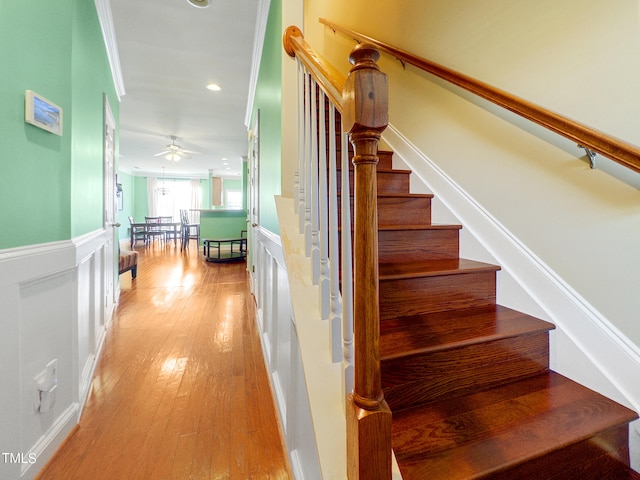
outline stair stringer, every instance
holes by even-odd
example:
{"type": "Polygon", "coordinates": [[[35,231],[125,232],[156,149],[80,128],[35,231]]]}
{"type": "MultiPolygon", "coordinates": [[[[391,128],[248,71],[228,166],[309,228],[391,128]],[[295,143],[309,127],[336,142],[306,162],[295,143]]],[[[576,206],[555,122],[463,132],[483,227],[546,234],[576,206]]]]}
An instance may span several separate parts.
{"type": "MultiPolygon", "coordinates": [[[[497,293],[499,303],[551,322],[557,327],[550,337],[550,368],[636,411],[640,411],[640,349],[634,344],[514,235],[449,177],[432,161],[390,124],[382,137],[394,152],[394,168],[412,169],[412,192],[418,182],[442,204],[455,218],[454,222],[464,225],[465,235],[461,236],[461,256],[481,261],[493,262],[501,265],[497,293]]],[[[635,421],[630,429],[630,448],[631,468],[640,469],[640,421],[635,421]]],[[[440,206],[433,209],[436,213],[440,206]]]]}

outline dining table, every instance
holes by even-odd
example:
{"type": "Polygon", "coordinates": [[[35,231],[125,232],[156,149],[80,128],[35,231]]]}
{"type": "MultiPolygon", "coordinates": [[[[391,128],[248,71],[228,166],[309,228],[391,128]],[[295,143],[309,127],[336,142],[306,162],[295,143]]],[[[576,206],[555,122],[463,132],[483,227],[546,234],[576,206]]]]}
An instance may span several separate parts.
{"type": "MultiPolygon", "coordinates": [[[[151,228],[165,227],[164,228],[170,227],[173,231],[174,245],[178,246],[177,245],[178,234],[180,233],[181,222],[164,222],[156,223],[136,222],[130,224],[130,238],[131,246],[133,246],[135,241],[134,237],[134,233],[137,228],[143,228],[146,234],[151,228]]],[[[179,236],[182,238],[182,235],[179,236]]]]}

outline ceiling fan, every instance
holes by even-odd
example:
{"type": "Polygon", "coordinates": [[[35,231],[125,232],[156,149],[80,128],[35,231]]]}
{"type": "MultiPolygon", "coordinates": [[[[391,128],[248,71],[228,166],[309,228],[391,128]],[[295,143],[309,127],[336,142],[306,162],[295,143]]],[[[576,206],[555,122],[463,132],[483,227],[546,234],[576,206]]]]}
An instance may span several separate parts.
{"type": "Polygon", "coordinates": [[[184,149],[176,144],[177,136],[170,136],[172,143],[166,146],[165,150],[154,155],[155,157],[160,156],[164,156],[167,160],[176,162],[182,159],[187,159],[191,158],[190,154],[195,154],[200,153],[193,151],[184,149]]]}

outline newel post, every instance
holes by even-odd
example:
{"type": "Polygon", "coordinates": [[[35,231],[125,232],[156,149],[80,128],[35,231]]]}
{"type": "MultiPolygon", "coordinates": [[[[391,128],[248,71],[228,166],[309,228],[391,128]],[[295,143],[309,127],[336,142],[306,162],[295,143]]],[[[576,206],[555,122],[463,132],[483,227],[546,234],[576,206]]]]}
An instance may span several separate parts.
{"type": "Polygon", "coordinates": [[[354,368],[354,390],[347,398],[347,467],[349,480],[379,480],[391,478],[391,412],[383,396],[381,381],[379,343],[380,339],[378,279],[378,230],[376,169],[378,161],[377,148],[381,133],[388,125],[388,107],[386,74],[382,73],[376,63],[380,55],[375,46],[361,43],[352,50],[349,59],[353,65],[343,89],[344,112],[342,117],[343,125],[354,147],[354,368]]]}

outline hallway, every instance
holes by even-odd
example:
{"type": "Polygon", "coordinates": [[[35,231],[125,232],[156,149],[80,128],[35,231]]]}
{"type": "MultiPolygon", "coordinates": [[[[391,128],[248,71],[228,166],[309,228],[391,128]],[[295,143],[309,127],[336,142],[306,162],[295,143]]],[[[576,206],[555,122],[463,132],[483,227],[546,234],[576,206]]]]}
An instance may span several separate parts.
{"type": "Polygon", "coordinates": [[[133,479],[147,480],[164,479],[292,479],[263,359],[259,336],[254,319],[254,303],[249,289],[245,263],[214,264],[205,262],[193,244],[185,253],[172,246],[137,247],[140,254],[137,278],[132,280],[129,272],[122,274],[120,302],[106,337],[101,358],[97,365],[91,390],[79,425],[38,476],[38,480],[133,479]]]}

